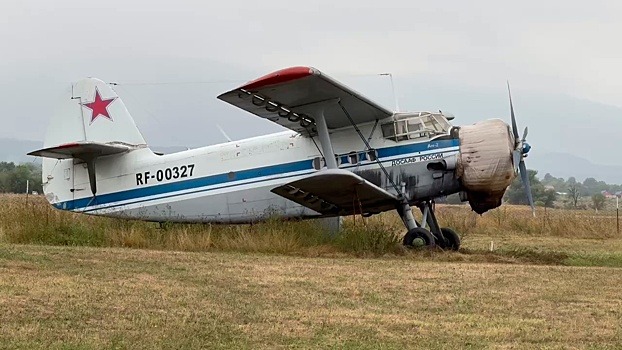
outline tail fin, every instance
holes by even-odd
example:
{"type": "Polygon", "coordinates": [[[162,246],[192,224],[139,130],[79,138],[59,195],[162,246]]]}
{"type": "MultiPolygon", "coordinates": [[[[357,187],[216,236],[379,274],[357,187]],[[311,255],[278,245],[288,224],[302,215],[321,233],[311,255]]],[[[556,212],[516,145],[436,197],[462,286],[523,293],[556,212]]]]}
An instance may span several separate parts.
{"type": "Polygon", "coordinates": [[[86,78],[75,83],[58,110],[50,121],[43,147],[53,147],[74,142],[88,142],[108,144],[123,144],[133,146],[145,145],[145,140],[137,128],[126,107],[115,91],[107,84],[96,78],[86,78]]]}
{"type": "Polygon", "coordinates": [[[42,171],[45,195],[52,204],[73,198],[76,184],[76,177],[80,177],[84,170],[74,169],[74,159],[86,163],[88,179],[93,197],[97,192],[97,184],[95,164],[98,157],[125,153],[134,149],[146,147],[146,143],[121,99],[111,87],[102,81],[94,78],[86,78],[72,85],[71,91],[67,91],[59,107],[51,119],[44,142],[44,148],[28,153],[31,155],[44,157],[42,171]]]}

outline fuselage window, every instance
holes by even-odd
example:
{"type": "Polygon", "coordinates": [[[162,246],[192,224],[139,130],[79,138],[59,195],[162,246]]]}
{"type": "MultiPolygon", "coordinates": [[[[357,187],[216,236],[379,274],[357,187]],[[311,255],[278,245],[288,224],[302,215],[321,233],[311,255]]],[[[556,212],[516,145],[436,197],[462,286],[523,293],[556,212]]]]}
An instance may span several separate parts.
{"type": "Polygon", "coordinates": [[[396,114],[395,118],[392,122],[386,123],[381,125],[383,137],[397,142],[412,139],[424,138],[425,137],[431,138],[436,135],[448,133],[451,125],[441,113],[417,112],[419,113],[404,113],[396,114]]]}
{"type": "Polygon", "coordinates": [[[396,133],[396,125],[395,121],[390,123],[383,124],[381,125],[382,133],[384,138],[388,138],[390,139],[395,137],[396,133]]]}
{"type": "Polygon", "coordinates": [[[377,151],[374,149],[367,151],[367,158],[371,161],[376,161],[378,158],[377,151]]]}
{"type": "Polygon", "coordinates": [[[313,160],[313,166],[315,170],[319,170],[323,167],[324,163],[324,159],[320,157],[315,157],[313,160]]]}
{"type": "Polygon", "coordinates": [[[348,157],[351,164],[358,164],[359,160],[358,153],[353,151],[348,154],[348,157]]]}

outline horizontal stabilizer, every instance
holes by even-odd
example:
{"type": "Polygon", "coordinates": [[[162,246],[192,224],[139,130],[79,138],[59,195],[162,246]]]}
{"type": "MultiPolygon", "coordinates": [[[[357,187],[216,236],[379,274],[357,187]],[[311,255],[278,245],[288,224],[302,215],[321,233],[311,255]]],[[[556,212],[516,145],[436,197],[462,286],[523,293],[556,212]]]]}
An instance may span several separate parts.
{"type": "Polygon", "coordinates": [[[272,192],[325,215],[345,216],[355,214],[375,214],[388,210],[395,209],[399,202],[396,196],[373,184],[353,173],[345,170],[331,169],[318,172],[308,177],[274,188],[272,192]]]}
{"type": "Polygon", "coordinates": [[[130,150],[130,146],[120,145],[115,145],[93,142],[74,142],[46,148],[30,152],[28,155],[37,156],[48,158],[61,159],[69,159],[73,158],[85,160],[86,159],[93,159],[98,157],[122,153],[130,150]]]}

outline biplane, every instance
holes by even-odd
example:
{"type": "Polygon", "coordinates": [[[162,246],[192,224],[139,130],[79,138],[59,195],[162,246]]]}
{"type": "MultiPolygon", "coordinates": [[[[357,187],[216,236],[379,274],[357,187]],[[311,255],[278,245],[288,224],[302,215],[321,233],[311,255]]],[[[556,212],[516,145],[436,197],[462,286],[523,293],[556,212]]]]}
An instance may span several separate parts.
{"type": "Polygon", "coordinates": [[[392,210],[398,213],[406,228],[403,244],[411,246],[417,238],[429,246],[439,246],[445,249],[459,249],[461,239],[452,229],[440,227],[435,214],[435,199],[457,193],[479,214],[501,205],[503,194],[518,172],[523,177],[530,202],[533,206],[524,160],[530,148],[526,141],[527,131],[519,138],[511,99],[511,126],[497,118],[462,127],[451,125],[452,115],[440,112],[395,112],[385,108],[314,68],[293,67],[271,73],[222,94],[217,98],[234,106],[284,127],[287,131],[163,155],[154,153],[148,146],[121,99],[110,84],[90,77],[73,84],[50,123],[43,148],[28,154],[43,157],[43,187],[46,198],[55,208],[86,214],[138,219],[159,222],[188,222],[234,224],[257,222],[272,217],[289,219],[337,218],[350,215],[369,216],[392,210]],[[421,216],[413,214],[413,206],[420,210],[421,216]]]}

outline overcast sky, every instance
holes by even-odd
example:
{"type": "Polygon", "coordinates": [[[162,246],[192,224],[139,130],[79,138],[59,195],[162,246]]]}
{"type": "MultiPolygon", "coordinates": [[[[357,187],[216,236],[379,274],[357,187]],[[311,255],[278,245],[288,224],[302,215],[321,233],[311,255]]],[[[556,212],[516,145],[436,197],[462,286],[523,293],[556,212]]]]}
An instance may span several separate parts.
{"type": "MultiPolygon", "coordinates": [[[[312,65],[393,108],[389,80],[374,74],[390,71],[395,78],[401,104],[410,109],[428,105],[417,96],[404,96],[408,85],[429,85],[433,91],[464,90],[488,91],[502,99],[504,82],[509,78],[517,93],[546,93],[572,96],[622,107],[622,47],[619,36],[622,32],[622,2],[616,1],[392,1],[341,0],[300,2],[288,1],[165,1],[155,0],[55,1],[1,0],[0,5],[0,116],[3,125],[0,136],[36,140],[43,138],[45,126],[54,102],[69,82],[88,76],[121,83],[118,90],[149,142],[160,145],[214,143],[222,140],[212,126],[218,123],[234,137],[243,137],[280,129],[265,121],[257,121],[215,99],[215,95],[273,70],[295,65],[312,65]]],[[[498,106],[507,110],[507,101],[501,100],[498,106]]],[[[482,113],[491,111],[483,105],[482,113]]]]}

